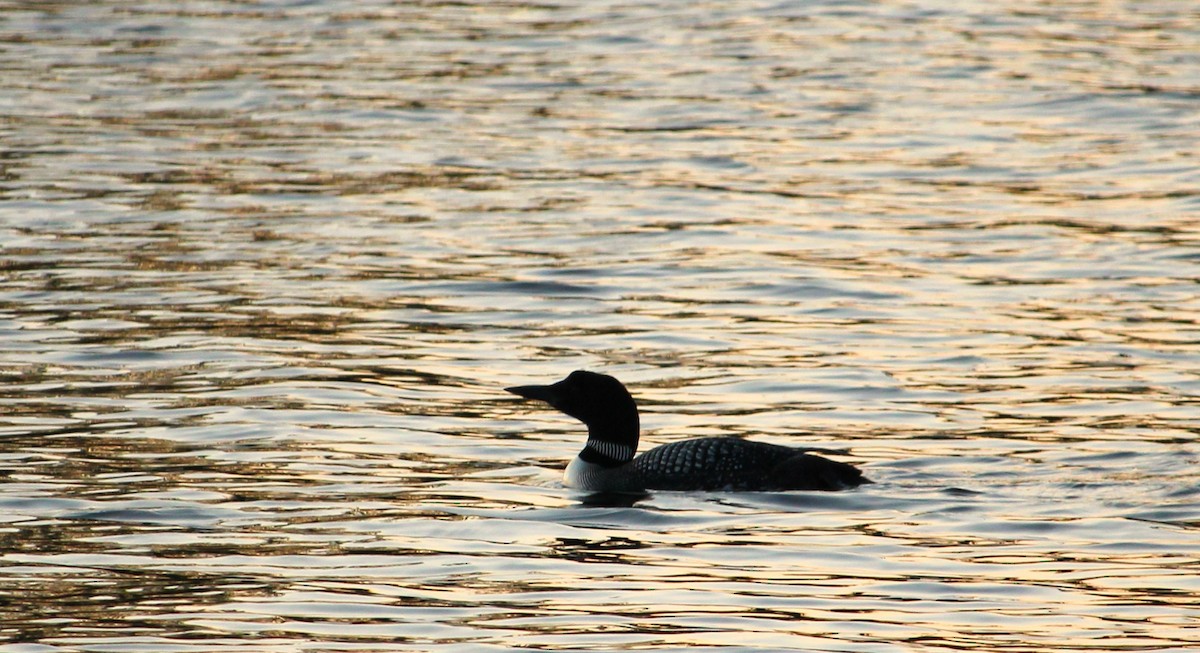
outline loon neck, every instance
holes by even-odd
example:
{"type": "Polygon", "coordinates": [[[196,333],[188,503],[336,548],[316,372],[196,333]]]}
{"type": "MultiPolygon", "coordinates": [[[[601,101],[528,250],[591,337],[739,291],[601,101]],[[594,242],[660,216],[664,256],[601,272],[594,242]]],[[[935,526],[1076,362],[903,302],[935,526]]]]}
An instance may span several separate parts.
{"type": "Polygon", "coordinates": [[[632,460],[636,449],[627,445],[605,440],[589,439],[586,445],[578,457],[586,462],[606,467],[613,467],[622,465],[632,460]]]}
{"type": "Polygon", "coordinates": [[[583,461],[604,467],[615,467],[627,463],[633,459],[638,445],[638,420],[636,412],[631,419],[607,424],[602,428],[589,424],[589,439],[578,457],[583,461]]]}

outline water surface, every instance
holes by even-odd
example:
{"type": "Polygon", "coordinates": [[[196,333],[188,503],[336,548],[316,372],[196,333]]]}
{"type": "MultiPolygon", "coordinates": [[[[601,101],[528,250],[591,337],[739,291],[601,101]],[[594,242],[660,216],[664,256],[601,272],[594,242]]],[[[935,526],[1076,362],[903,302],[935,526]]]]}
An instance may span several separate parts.
{"type": "Polygon", "coordinates": [[[923,651],[1178,651],[1200,649],[1200,375],[1200,166],[1200,13],[1183,2],[758,3],[7,2],[0,13],[0,651],[495,651],[516,650],[923,651]],[[631,505],[594,501],[561,486],[561,470],[583,443],[579,424],[503,393],[505,385],[555,381],[577,367],[607,372],[627,381],[643,408],[643,447],[700,435],[734,435],[815,449],[863,467],[876,484],[846,493],[655,493],[631,505]]]}

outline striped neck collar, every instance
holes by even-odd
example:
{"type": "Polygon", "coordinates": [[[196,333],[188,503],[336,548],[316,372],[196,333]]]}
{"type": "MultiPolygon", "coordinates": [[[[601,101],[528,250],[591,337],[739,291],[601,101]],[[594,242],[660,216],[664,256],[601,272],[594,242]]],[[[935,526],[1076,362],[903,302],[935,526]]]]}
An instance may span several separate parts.
{"type": "Polygon", "coordinates": [[[578,457],[587,462],[607,467],[615,467],[626,463],[633,459],[635,451],[631,446],[605,440],[589,439],[585,447],[578,457]]]}

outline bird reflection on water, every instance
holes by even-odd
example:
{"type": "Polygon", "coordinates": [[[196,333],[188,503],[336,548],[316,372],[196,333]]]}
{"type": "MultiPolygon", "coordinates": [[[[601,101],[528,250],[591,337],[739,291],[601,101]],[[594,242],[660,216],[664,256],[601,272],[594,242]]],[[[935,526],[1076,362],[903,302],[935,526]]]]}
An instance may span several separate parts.
{"type": "Polygon", "coordinates": [[[580,504],[589,507],[631,507],[637,503],[651,497],[649,492],[615,492],[601,491],[583,494],[579,498],[580,504]]]}

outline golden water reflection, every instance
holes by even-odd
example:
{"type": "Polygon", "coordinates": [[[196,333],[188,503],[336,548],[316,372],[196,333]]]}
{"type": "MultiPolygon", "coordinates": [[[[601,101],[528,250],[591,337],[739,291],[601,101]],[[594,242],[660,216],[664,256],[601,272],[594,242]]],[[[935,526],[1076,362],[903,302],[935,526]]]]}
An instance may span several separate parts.
{"type": "Polygon", "coordinates": [[[8,3],[0,17],[0,431],[0,653],[52,650],[423,651],[637,649],[904,651],[1182,650],[1197,647],[1199,329],[1194,55],[1200,15],[1176,2],[1065,2],[1046,5],[849,3],[632,5],[483,3],[343,4],[8,3]],[[704,435],[744,436],[814,448],[864,467],[877,484],[849,493],[576,495],[560,486],[561,471],[584,435],[569,419],[512,401],[501,387],[561,377],[574,368],[603,369],[627,381],[641,402],[646,444],[704,435]]]}

